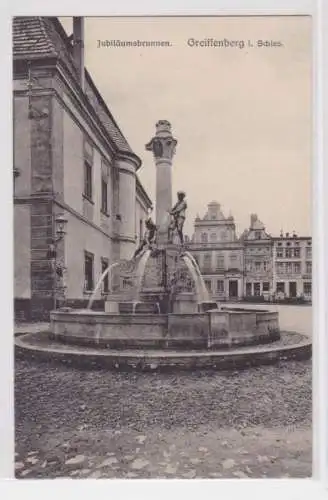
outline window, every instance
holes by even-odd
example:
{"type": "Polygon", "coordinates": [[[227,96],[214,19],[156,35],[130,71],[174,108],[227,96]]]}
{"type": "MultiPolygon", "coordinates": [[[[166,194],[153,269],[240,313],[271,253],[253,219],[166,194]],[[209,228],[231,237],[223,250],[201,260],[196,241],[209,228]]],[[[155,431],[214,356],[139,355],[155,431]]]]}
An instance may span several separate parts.
{"type": "Polygon", "coordinates": [[[311,295],[312,293],[312,283],[310,282],[304,282],[303,287],[304,296],[305,295],[311,295]]]}
{"type": "Polygon", "coordinates": [[[276,269],[278,274],[282,274],[284,271],[284,266],[282,262],[278,262],[276,265],[276,269]]]}
{"type": "Polygon", "coordinates": [[[312,272],[312,262],[306,262],[306,274],[311,274],[312,272]]]}
{"type": "Polygon", "coordinates": [[[202,233],[201,236],[201,242],[206,243],[208,241],[208,237],[207,233],[202,233]]]}
{"type": "Polygon", "coordinates": [[[217,237],[216,233],[211,233],[210,236],[210,240],[213,242],[215,242],[217,238],[217,237]]]}
{"type": "Polygon", "coordinates": [[[261,239],[261,231],[255,231],[255,239],[261,239]]]}
{"type": "Polygon", "coordinates": [[[270,283],[268,282],[263,282],[263,292],[269,292],[270,288],[270,283]]]}
{"type": "Polygon", "coordinates": [[[278,242],[278,246],[282,246],[282,243],[280,242],[278,242]]]}
{"type": "Polygon", "coordinates": [[[92,291],[94,287],[94,275],[93,271],[94,263],[94,257],[93,253],[85,252],[84,257],[84,265],[85,285],[85,290],[88,291],[92,291]]]}
{"type": "Polygon", "coordinates": [[[103,178],[102,177],[101,184],[101,211],[105,214],[107,215],[108,213],[108,188],[107,181],[103,178]]]}
{"type": "Polygon", "coordinates": [[[283,250],[284,249],[280,248],[278,249],[277,250],[277,258],[282,258],[283,256],[283,250]]]}
{"type": "Polygon", "coordinates": [[[255,271],[258,272],[261,270],[261,262],[255,262],[255,271]]]}
{"type": "Polygon", "coordinates": [[[285,283],[283,282],[278,282],[276,285],[276,292],[279,293],[285,293],[285,283]]]}
{"type": "Polygon", "coordinates": [[[204,282],[206,287],[209,292],[211,292],[211,280],[205,280],[204,282]]]}
{"type": "Polygon", "coordinates": [[[301,270],[301,266],[300,263],[296,262],[294,264],[294,274],[300,274],[301,270]]]}
{"type": "MultiPolygon", "coordinates": [[[[109,291],[109,278],[108,273],[107,273],[103,280],[103,291],[104,293],[108,293],[109,291]]],[[[104,258],[102,258],[101,261],[101,269],[102,275],[108,268],[108,260],[104,258]]]]}
{"type": "Polygon", "coordinates": [[[285,264],[286,268],[286,273],[289,274],[292,272],[292,263],[290,262],[288,262],[285,264]]]}
{"type": "Polygon", "coordinates": [[[306,258],[312,258],[312,249],[311,247],[307,247],[306,250],[306,258]]]}
{"type": "Polygon", "coordinates": [[[261,292],[261,284],[259,283],[254,283],[254,296],[260,296],[261,292]]]}
{"type": "Polygon", "coordinates": [[[91,202],[92,198],[92,166],[87,159],[86,161],[85,159],[84,166],[84,193],[85,197],[89,199],[91,202]]]}
{"type": "Polygon", "coordinates": [[[139,242],[141,242],[143,238],[143,221],[141,218],[139,221],[139,242]]]}
{"type": "Polygon", "coordinates": [[[217,269],[224,269],[225,265],[224,267],[224,256],[220,255],[218,255],[217,258],[217,269]]]}
{"type": "Polygon", "coordinates": [[[93,188],[92,182],[93,172],[93,159],[94,153],[93,146],[86,138],[83,145],[84,169],[84,196],[92,202],[93,188]]]}
{"type": "Polygon", "coordinates": [[[217,280],[217,293],[223,293],[224,291],[224,281],[222,280],[217,280]]]}
{"type": "Polygon", "coordinates": [[[211,268],[211,254],[205,254],[204,257],[204,268],[209,269],[211,268]]]}
{"type": "Polygon", "coordinates": [[[265,260],[263,263],[263,270],[266,271],[267,271],[267,266],[268,268],[267,263],[265,260]]]}
{"type": "Polygon", "coordinates": [[[294,248],[294,258],[300,258],[300,248],[294,248]]]}
{"type": "Polygon", "coordinates": [[[292,250],[291,248],[287,248],[285,251],[285,257],[288,258],[292,258],[292,250]]]}

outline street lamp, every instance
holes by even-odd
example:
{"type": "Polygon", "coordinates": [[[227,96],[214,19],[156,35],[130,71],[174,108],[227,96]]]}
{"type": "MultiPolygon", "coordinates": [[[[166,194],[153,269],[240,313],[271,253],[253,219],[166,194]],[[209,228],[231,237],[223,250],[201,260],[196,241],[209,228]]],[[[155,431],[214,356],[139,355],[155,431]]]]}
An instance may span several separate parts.
{"type": "Polygon", "coordinates": [[[21,172],[20,171],[17,167],[14,167],[13,170],[13,186],[14,196],[15,194],[15,189],[16,179],[19,177],[21,172]]]}
{"type": "Polygon", "coordinates": [[[63,214],[59,214],[55,219],[56,225],[56,231],[57,241],[61,240],[65,235],[66,234],[65,229],[66,225],[68,221],[65,218],[63,214]]]}
{"type": "Polygon", "coordinates": [[[54,274],[54,298],[53,296],[54,304],[54,309],[56,309],[57,303],[57,275],[61,280],[63,277],[64,266],[57,263],[57,253],[58,243],[62,241],[66,233],[65,229],[68,221],[64,216],[64,214],[58,214],[55,218],[55,236],[53,239],[52,243],[49,247],[48,256],[51,260],[54,274]]]}

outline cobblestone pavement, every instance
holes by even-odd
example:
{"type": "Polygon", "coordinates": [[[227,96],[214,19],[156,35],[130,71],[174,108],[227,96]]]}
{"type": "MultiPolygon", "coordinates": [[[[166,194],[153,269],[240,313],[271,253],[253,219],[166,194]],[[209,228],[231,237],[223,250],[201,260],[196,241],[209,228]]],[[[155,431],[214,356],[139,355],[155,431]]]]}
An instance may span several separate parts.
{"type": "Polygon", "coordinates": [[[233,373],[207,372],[172,374],[146,373],[116,373],[105,371],[79,371],[68,367],[17,361],[15,392],[16,441],[15,472],[17,478],[191,478],[306,477],[311,475],[312,444],[311,439],[311,362],[290,362],[233,373]]]}

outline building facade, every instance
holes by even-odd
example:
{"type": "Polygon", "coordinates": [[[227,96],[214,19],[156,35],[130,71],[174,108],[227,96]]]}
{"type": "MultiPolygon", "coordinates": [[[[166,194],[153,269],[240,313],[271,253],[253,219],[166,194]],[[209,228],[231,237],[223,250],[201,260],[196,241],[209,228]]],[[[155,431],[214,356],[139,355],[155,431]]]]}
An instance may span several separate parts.
{"type": "Polygon", "coordinates": [[[190,248],[194,257],[198,263],[206,285],[212,296],[218,300],[222,300],[228,297],[235,299],[241,299],[243,296],[243,275],[244,271],[243,248],[243,243],[237,239],[234,220],[232,216],[225,217],[221,210],[220,205],[214,201],[208,205],[207,212],[203,218],[197,217],[194,224],[194,233],[191,241],[188,245],[190,248]]]}
{"type": "MultiPolygon", "coordinates": [[[[86,303],[103,270],[114,261],[131,257],[142,235],[143,223],[151,206],[151,201],[137,177],[142,162],[132,150],[84,66],[83,39],[83,18],[74,18],[73,36],[68,37],[57,18],[35,17],[18,17],[13,20],[13,80],[14,192],[14,240],[15,244],[14,289],[16,316],[30,319],[48,316],[54,305],[57,277],[52,264],[49,248],[56,241],[55,220],[60,212],[67,220],[66,237],[57,244],[56,255],[64,273],[65,300],[68,305],[86,303]]],[[[101,299],[101,289],[97,298],[101,299]]]]}
{"type": "Polygon", "coordinates": [[[273,272],[272,247],[272,239],[266,232],[264,224],[259,220],[256,214],[252,214],[249,229],[244,232],[241,238],[244,244],[244,297],[263,297],[267,299],[271,297],[274,290],[272,282],[273,272]]]}
{"type": "Polygon", "coordinates": [[[295,234],[282,234],[278,237],[272,237],[266,230],[265,226],[258,218],[256,214],[250,215],[250,226],[238,238],[236,234],[235,222],[232,216],[225,217],[218,202],[213,202],[208,205],[206,215],[202,218],[197,216],[194,223],[194,232],[191,240],[187,242],[188,247],[198,263],[208,289],[213,299],[218,301],[231,300],[238,300],[271,301],[289,299],[310,301],[312,297],[312,241],[310,237],[300,237],[295,234]]]}
{"type": "Polygon", "coordinates": [[[274,265],[273,280],[273,286],[277,293],[283,297],[287,297],[291,298],[302,297],[306,300],[310,300],[312,296],[312,238],[300,237],[296,233],[291,234],[287,233],[281,234],[279,238],[273,238],[273,261],[274,265]]]}

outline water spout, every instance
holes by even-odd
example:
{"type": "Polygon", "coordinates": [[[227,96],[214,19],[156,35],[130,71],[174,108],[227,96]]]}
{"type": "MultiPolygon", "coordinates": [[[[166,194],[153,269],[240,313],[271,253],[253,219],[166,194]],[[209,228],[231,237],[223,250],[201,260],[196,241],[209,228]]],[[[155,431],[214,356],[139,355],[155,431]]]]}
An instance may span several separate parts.
{"type": "Polygon", "coordinates": [[[148,250],[145,250],[138,262],[135,280],[135,288],[136,298],[139,298],[141,290],[143,277],[145,272],[145,268],[148,260],[151,253],[151,249],[146,249],[148,250]]]}
{"type": "Polygon", "coordinates": [[[188,252],[184,252],[186,253],[182,257],[195,283],[196,288],[196,292],[198,296],[198,302],[205,302],[209,301],[209,294],[202,276],[198,265],[196,261],[193,256],[188,252]]]}
{"type": "Polygon", "coordinates": [[[115,262],[117,263],[113,263],[109,266],[106,269],[102,274],[98,281],[96,286],[88,302],[87,309],[89,310],[91,309],[97,293],[102,283],[107,275],[108,273],[109,277],[109,281],[110,287],[109,293],[111,290],[111,274],[109,274],[113,268],[119,265],[119,262],[115,262]]]}

